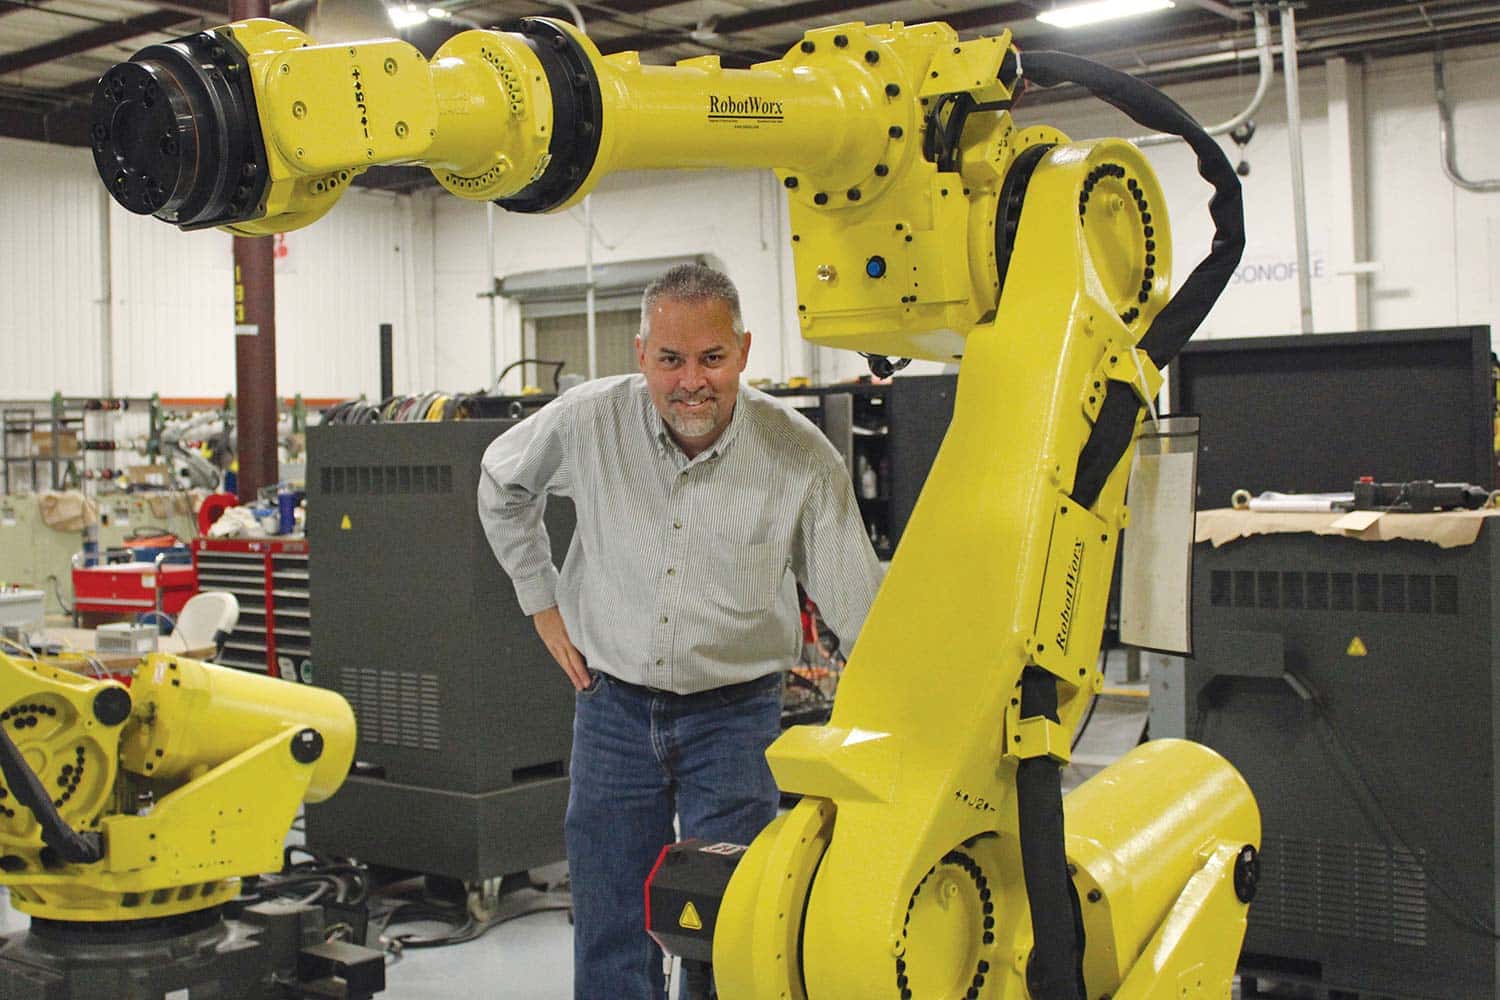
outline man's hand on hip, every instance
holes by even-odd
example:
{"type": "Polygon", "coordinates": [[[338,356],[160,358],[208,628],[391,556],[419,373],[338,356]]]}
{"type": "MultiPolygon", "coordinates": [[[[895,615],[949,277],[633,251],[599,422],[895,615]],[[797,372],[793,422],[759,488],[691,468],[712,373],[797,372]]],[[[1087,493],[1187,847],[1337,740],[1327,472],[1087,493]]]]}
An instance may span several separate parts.
{"type": "Polygon", "coordinates": [[[577,690],[583,691],[591,682],[584,657],[571,641],[565,624],[558,607],[554,606],[532,615],[535,628],[549,651],[577,690]]]}

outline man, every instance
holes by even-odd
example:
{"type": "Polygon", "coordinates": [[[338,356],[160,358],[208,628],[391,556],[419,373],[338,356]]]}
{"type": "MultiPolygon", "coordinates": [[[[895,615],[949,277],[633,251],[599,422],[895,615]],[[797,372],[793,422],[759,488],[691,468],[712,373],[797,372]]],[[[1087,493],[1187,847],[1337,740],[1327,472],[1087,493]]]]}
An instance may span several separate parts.
{"type": "Polygon", "coordinates": [[[575,998],[649,1000],[664,994],[661,953],[644,932],[643,885],[662,846],[675,840],[674,814],[684,838],[747,843],[774,817],[779,795],[763,754],[779,732],[781,677],[800,643],[794,581],[801,581],[845,646],[851,646],[877,589],[879,572],[842,459],[814,426],[784,403],[739,383],[750,345],[734,285],[721,273],[695,264],[674,268],[646,290],[636,351],[641,374],[597,379],[569,391],[493,442],[484,456],[478,505],[487,536],[543,641],[576,690],[570,797],[565,826],[575,913],[575,998]],[[573,498],[577,527],[560,575],[552,564],[542,514],[548,493],[573,498]]]}

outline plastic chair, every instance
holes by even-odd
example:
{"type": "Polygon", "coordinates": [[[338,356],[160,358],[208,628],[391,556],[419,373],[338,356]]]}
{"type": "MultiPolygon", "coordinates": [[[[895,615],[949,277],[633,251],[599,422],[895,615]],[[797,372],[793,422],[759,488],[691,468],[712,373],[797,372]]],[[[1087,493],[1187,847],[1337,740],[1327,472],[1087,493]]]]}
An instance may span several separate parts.
{"type": "Polygon", "coordinates": [[[222,652],[224,644],[237,623],[239,611],[238,599],[231,593],[210,591],[197,593],[185,603],[177,618],[175,633],[181,637],[185,646],[191,648],[212,644],[214,648],[213,658],[217,659],[222,652]]]}

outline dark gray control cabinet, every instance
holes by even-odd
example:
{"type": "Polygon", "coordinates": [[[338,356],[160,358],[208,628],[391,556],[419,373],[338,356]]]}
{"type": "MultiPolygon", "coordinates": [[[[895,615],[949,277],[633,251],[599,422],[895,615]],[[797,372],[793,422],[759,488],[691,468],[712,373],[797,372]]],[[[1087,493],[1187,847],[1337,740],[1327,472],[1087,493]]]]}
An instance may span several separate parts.
{"type": "MultiPolygon", "coordinates": [[[[573,691],[522,612],[478,522],[475,499],[482,453],[514,420],[328,426],[308,434],[310,589],[318,614],[311,633],[316,683],[342,693],[353,706],[359,727],[356,772],[333,799],[307,808],[307,841],[318,849],[376,864],[475,881],[562,860],[573,691]]],[[[546,515],[556,563],[560,564],[572,531],[572,504],[553,498],[546,515]]]]}
{"type": "Polygon", "coordinates": [[[1250,912],[1241,970],[1244,976],[1301,979],[1354,994],[1445,1000],[1497,996],[1497,795],[1496,576],[1500,531],[1488,521],[1475,545],[1445,550],[1424,542],[1368,542],[1307,534],[1256,536],[1215,548],[1197,545],[1194,569],[1194,658],[1186,662],[1183,689],[1186,734],[1220,751],[1241,771],[1255,793],[1263,818],[1262,880],[1250,912]]]}

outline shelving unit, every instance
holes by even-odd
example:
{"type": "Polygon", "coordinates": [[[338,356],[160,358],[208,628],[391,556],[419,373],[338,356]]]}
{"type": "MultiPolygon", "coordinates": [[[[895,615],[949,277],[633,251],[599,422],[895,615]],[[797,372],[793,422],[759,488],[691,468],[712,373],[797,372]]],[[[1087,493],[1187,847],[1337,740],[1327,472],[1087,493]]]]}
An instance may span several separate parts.
{"type": "Polygon", "coordinates": [[[199,539],[192,546],[201,591],[226,591],[238,597],[240,608],[239,619],[217,663],[292,680],[311,681],[311,611],[309,595],[308,546],[306,539],[199,539]]]}
{"type": "Polygon", "coordinates": [[[825,432],[847,462],[865,528],[880,559],[889,560],[895,551],[952,416],[957,384],[957,375],[899,376],[887,383],[849,383],[800,389],[768,389],[771,395],[787,398],[825,432]]]}
{"type": "Polygon", "coordinates": [[[4,423],[0,441],[0,492],[8,494],[64,489],[91,478],[110,479],[118,468],[117,455],[135,453],[151,461],[157,460],[162,411],[157,397],[67,397],[58,392],[47,400],[13,400],[0,402],[0,423],[4,423]],[[119,438],[117,421],[128,415],[138,421],[143,414],[145,422],[135,424],[138,434],[119,438]]]}
{"type": "Polygon", "coordinates": [[[46,489],[60,490],[81,461],[78,436],[83,424],[81,408],[70,406],[58,396],[50,401],[12,401],[1,404],[0,419],[3,423],[3,443],[0,447],[0,471],[3,475],[4,493],[34,492],[46,489]],[[38,447],[44,441],[45,448],[38,447]]]}

